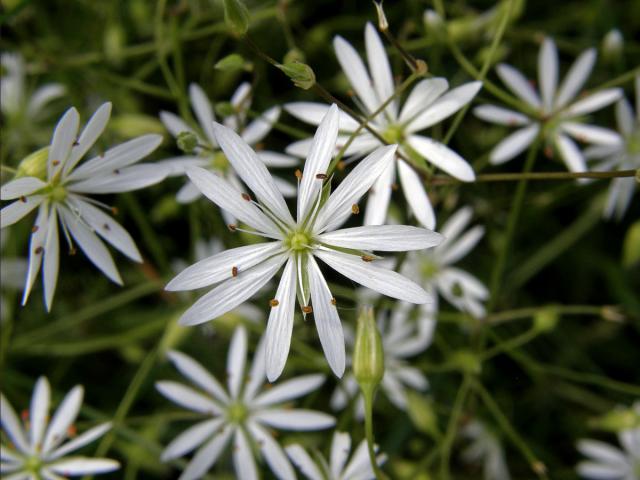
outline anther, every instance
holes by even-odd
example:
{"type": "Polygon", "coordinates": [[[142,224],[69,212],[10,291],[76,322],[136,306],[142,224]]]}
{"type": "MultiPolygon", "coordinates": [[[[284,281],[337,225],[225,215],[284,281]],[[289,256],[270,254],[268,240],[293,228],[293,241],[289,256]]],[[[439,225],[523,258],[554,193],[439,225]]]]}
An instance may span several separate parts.
{"type": "Polygon", "coordinates": [[[324,180],[328,178],[329,177],[325,174],[323,173],[320,173],[316,174],[316,179],[324,180]]]}
{"type": "Polygon", "coordinates": [[[312,313],[313,310],[312,307],[307,305],[307,306],[302,307],[302,309],[303,313],[308,314],[312,313]]]}
{"type": "Polygon", "coordinates": [[[42,246],[38,246],[34,251],[35,254],[41,254],[43,251],[44,250],[42,246]]]}
{"type": "Polygon", "coordinates": [[[107,230],[108,231],[110,230],[110,226],[106,223],[103,225],[103,229],[107,230]]]}
{"type": "Polygon", "coordinates": [[[76,425],[70,425],[67,430],[67,435],[70,437],[75,437],[77,434],[77,428],[74,426],[76,425]]]}
{"type": "Polygon", "coordinates": [[[392,183],[391,187],[393,191],[397,191],[399,187],[398,183],[394,183],[396,182],[392,183]]]}
{"type": "Polygon", "coordinates": [[[359,214],[360,212],[360,210],[358,204],[353,204],[351,208],[352,213],[355,215],[359,214]]]}
{"type": "Polygon", "coordinates": [[[360,258],[365,262],[372,262],[374,259],[374,257],[368,255],[364,255],[360,258]]]}
{"type": "Polygon", "coordinates": [[[337,300],[335,298],[331,298],[330,300],[331,304],[335,306],[336,304],[337,306],[337,300]]]}
{"type": "Polygon", "coordinates": [[[75,139],[72,145],[75,146],[79,146],[79,143],[77,138],[76,141],[75,139]]]}
{"type": "Polygon", "coordinates": [[[23,421],[27,421],[29,418],[29,410],[25,410],[27,409],[21,411],[21,417],[23,421]]]}
{"type": "Polygon", "coordinates": [[[299,180],[303,179],[302,178],[302,171],[300,169],[296,169],[295,174],[296,178],[299,180]]]}
{"type": "Polygon", "coordinates": [[[339,171],[344,171],[345,167],[346,167],[346,163],[343,161],[339,161],[336,167],[338,170],[339,171]]]}
{"type": "Polygon", "coordinates": [[[19,197],[19,200],[24,203],[27,203],[27,198],[23,195],[19,197]]]}
{"type": "Polygon", "coordinates": [[[235,232],[237,228],[237,225],[235,224],[229,224],[227,225],[228,229],[232,232],[235,232]]]}
{"type": "Polygon", "coordinates": [[[69,250],[69,255],[72,256],[76,255],[77,251],[74,247],[70,247],[69,250]]]}
{"type": "Polygon", "coordinates": [[[232,277],[237,277],[238,273],[238,268],[235,266],[233,266],[231,270],[232,277]]]}
{"type": "Polygon", "coordinates": [[[115,174],[120,174],[120,170],[118,169],[114,169],[113,172],[115,174]]]}
{"type": "Polygon", "coordinates": [[[53,160],[52,163],[53,166],[56,166],[60,164],[60,161],[58,160],[53,160]]]}
{"type": "Polygon", "coordinates": [[[279,305],[279,301],[276,299],[271,299],[269,302],[270,306],[273,307],[277,307],[279,305]]]}
{"type": "Polygon", "coordinates": [[[246,193],[242,193],[241,195],[244,200],[247,201],[251,201],[251,197],[246,193]]]}
{"type": "Polygon", "coordinates": [[[118,215],[118,211],[119,212],[117,207],[111,207],[111,211],[113,215],[118,215]]]}
{"type": "Polygon", "coordinates": [[[32,233],[36,233],[39,229],[40,228],[36,225],[34,225],[31,230],[32,233]]]}

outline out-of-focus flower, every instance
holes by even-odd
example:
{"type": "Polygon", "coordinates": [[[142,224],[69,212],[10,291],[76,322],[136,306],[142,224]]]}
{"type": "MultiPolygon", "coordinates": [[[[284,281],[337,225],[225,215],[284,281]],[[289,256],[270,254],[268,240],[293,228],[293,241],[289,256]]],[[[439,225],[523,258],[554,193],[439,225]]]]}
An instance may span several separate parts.
{"type": "Polygon", "coordinates": [[[41,176],[20,176],[2,186],[0,190],[0,200],[15,200],[2,209],[0,215],[0,229],[16,223],[39,206],[29,245],[29,264],[23,298],[25,304],[41,266],[43,267],[43,282],[46,309],[50,310],[57,283],[59,264],[59,243],[58,220],[69,245],[71,253],[75,252],[72,237],[90,260],[112,281],[122,285],[121,278],[110,254],[98,235],[137,263],[142,260],[134,241],[125,229],[98,207],[108,207],[86,195],[118,193],[135,190],[157,183],[165,177],[165,170],[153,164],[135,164],[155,150],[162,140],[161,135],[144,135],[112,148],[78,165],[83,156],[88,152],[105,129],[111,113],[111,103],[105,103],[95,112],[78,137],[79,115],[75,108],[69,109],[62,117],[55,128],[50,147],[35,158],[42,166],[32,166],[34,172],[43,172],[41,176]]]}
{"type": "Polygon", "coordinates": [[[605,35],[602,41],[602,47],[601,47],[604,60],[610,62],[615,62],[621,59],[624,46],[624,39],[620,29],[614,28],[605,35]]]}
{"type": "MultiPolygon", "coordinates": [[[[270,302],[271,309],[266,332],[266,372],[270,381],[275,380],[283,370],[289,351],[297,296],[303,314],[313,313],[320,340],[328,362],[335,374],[342,377],[345,367],[345,350],[342,327],[336,304],[317,262],[316,257],[348,278],[385,295],[418,304],[427,302],[430,298],[421,287],[395,272],[375,265],[373,251],[403,251],[428,248],[437,245],[441,239],[439,234],[422,228],[400,225],[358,227],[337,230],[350,217],[359,212],[357,202],[393,160],[396,145],[377,149],[355,167],[332,194],[328,195],[327,172],[338,133],[338,108],[333,105],[319,126],[302,173],[297,200],[297,219],[293,218],[271,175],[250,147],[232,129],[213,123],[213,130],[217,141],[239,176],[255,194],[255,200],[221,177],[199,167],[191,167],[187,172],[190,178],[207,197],[251,228],[248,232],[274,241],[250,245],[228,250],[194,264],[175,277],[167,286],[167,290],[188,290],[218,284],[184,313],[180,322],[185,325],[196,325],[215,318],[243,303],[265,284],[286,264],[275,297],[270,302]]],[[[230,225],[231,230],[238,230],[238,225],[230,225]]]]}
{"type": "Polygon", "coordinates": [[[488,429],[485,424],[477,420],[473,420],[465,425],[461,432],[461,436],[471,441],[464,449],[461,454],[463,461],[468,464],[482,464],[483,468],[483,476],[485,480],[507,480],[511,479],[502,446],[495,434],[488,429]]]}
{"type": "MultiPolygon", "coordinates": [[[[481,82],[472,82],[450,90],[447,80],[443,78],[433,78],[420,81],[412,90],[401,109],[398,99],[394,99],[367,123],[389,144],[398,144],[398,152],[420,164],[425,164],[425,160],[454,177],[463,181],[474,181],[475,175],[472,168],[463,158],[444,144],[417,133],[441,122],[468,104],[481,88],[481,82]]],[[[334,48],[339,62],[355,93],[355,98],[364,116],[369,117],[394,95],[395,89],[392,74],[384,47],[373,25],[368,23],[365,30],[365,40],[369,72],[355,49],[339,35],[334,40],[334,48]]],[[[420,177],[408,163],[397,156],[397,161],[390,164],[374,184],[369,194],[365,216],[365,225],[379,225],[385,223],[397,169],[397,173],[407,202],[417,221],[427,228],[435,228],[435,217],[428,197],[420,177]]],[[[346,157],[359,158],[386,144],[365,129],[360,129],[360,124],[344,113],[340,113],[340,134],[336,146],[338,151],[354,136],[345,153],[346,157]]],[[[286,111],[303,121],[313,125],[318,125],[329,107],[323,104],[307,102],[298,102],[285,105],[286,111]]],[[[311,149],[312,139],[306,139],[290,145],[287,149],[289,154],[305,157],[311,149]]]]}
{"type": "MultiPolygon", "coordinates": [[[[323,456],[319,460],[313,460],[311,456],[301,445],[297,444],[288,445],[285,449],[289,457],[305,477],[311,480],[372,480],[376,478],[372,469],[365,439],[360,443],[349,461],[349,456],[351,449],[351,438],[349,434],[335,431],[332,442],[329,462],[323,456]]],[[[386,459],[385,454],[379,454],[376,458],[378,465],[382,465],[386,459]]]]}
{"type": "Polygon", "coordinates": [[[31,480],[35,479],[58,480],[63,477],[91,475],[111,472],[119,468],[119,462],[104,458],[88,458],[69,454],[93,442],[107,432],[111,427],[111,423],[104,423],[76,436],[74,424],[82,403],[84,391],[82,386],[76,386],[66,396],[49,422],[49,413],[51,392],[47,378],[41,377],[36,383],[32,397],[30,409],[24,417],[24,425],[20,420],[13,408],[4,395],[0,395],[1,402],[0,417],[3,430],[10,442],[2,444],[2,462],[0,469],[3,478],[7,480],[31,480]]]}
{"type": "Polygon", "coordinates": [[[8,230],[0,230],[0,321],[0,326],[8,318],[9,310],[6,302],[5,293],[12,290],[17,290],[22,286],[27,270],[27,261],[23,258],[17,258],[7,257],[4,250],[9,234],[8,230]]]}
{"type": "Polygon", "coordinates": [[[238,327],[235,331],[229,348],[227,360],[227,379],[228,391],[200,364],[185,354],[175,351],[168,352],[169,358],[173,364],[198,390],[173,381],[160,381],[155,384],[160,393],[178,405],[205,416],[203,420],[183,432],[168,445],[161,456],[162,461],[168,461],[185,455],[197,449],[195,454],[181,475],[179,480],[199,479],[214,465],[229,443],[233,442],[233,460],[237,478],[250,480],[259,478],[253,451],[258,450],[275,475],[282,479],[295,479],[295,473],[284,451],[270,433],[270,429],[305,431],[327,429],[335,424],[334,418],[324,413],[311,410],[284,408],[282,404],[307,394],[316,389],[324,382],[324,376],[318,374],[296,377],[272,388],[261,390],[265,380],[264,341],[259,342],[248,376],[245,375],[248,337],[244,327],[238,327]]]}
{"type": "MultiPolygon", "coordinates": [[[[236,188],[241,189],[241,183],[218,144],[213,129],[213,124],[216,119],[212,104],[200,86],[194,83],[189,86],[189,94],[192,108],[199,123],[199,128],[195,129],[175,114],[164,111],[160,113],[160,118],[169,132],[176,138],[185,131],[194,134],[198,145],[195,149],[196,156],[183,156],[165,160],[160,163],[168,167],[172,176],[185,175],[187,168],[194,166],[199,166],[220,175],[236,188]]],[[[253,121],[247,122],[252,100],[250,85],[245,82],[240,85],[233,95],[223,118],[222,123],[240,135],[243,140],[254,148],[265,138],[280,115],[280,107],[276,106],[269,109],[253,121]]],[[[296,158],[270,151],[258,150],[257,157],[269,167],[294,167],[300,162],[296,158]]],[[[201,193],[193,183],[187,182],[177,194],[177,200],[182,203],[189,203],[200,197],[201,193]]],[[[278,189],[286,196],[295,196],[296,192],[295,186],[277,177],[273,177],[278,189]]]]}
{"type": "Polygon", "coordinates": [[[538,135],[542,135],[549,146],[555,146],[568,169],[573,172],[583,172],[587,170],[584,156],[571,137],[585,143],[601,145],[614,145],[621,142],[620,136],[612,130],[597,126],[585,124],[582,120],[585,116],[613,103],[622,96],[622,90],[618,88],[603,89],[576,99],[578,94],[586,82],[594,66],[597,54],[593,48],[582,53],[571,67],[562,83],[558,86],[559,61],[556,45],[552,39],[546,38],[542,43],[538,59],[538,71],[540,90],[539,95],[520,71],[507,64],[499,64],[496,71],[498,75],[505,84],[527,107],[526,111],[520,112],[492,105],[480,105],[474,109],[474,114],[483,120],[505,126],[519,128],[494,147],[489,158],[492,164],[501,164],[514,158],[530,146],[538,135]]]}

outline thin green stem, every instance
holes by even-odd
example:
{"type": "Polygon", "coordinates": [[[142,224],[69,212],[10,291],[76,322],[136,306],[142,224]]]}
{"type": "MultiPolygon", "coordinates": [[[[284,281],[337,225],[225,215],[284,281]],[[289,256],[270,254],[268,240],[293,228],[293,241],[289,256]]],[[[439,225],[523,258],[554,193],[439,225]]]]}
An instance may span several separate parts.
{"type": "MultiPolygon", "coordinates": [[[[583,178],[594,179],[601,179],[624,178],[634,177],[639,175],[639,169],[631,169],[627,170],[578,172],[533,172],[511,173],[479,174],[472,183],[501,182],[529,180],[544,181],[574,180],[583,178]]],[[[430,186],[447,185],[460,183],[464,183],[456,178],[445,176],[440,176],[436,175],[427,181],[430,186]]]]}
{"type": "Polygon", "coordinates": [[[519,335],[502,342],[490,349],[484,351],[481,356],[482,361],[486,361],[497,355],[506,351],[511,351],[537,338],[542,332],[536,328],[531,328],[519,335]]]}
{"type": "Polygon", "coordinates": [[[453,407],[441,446],[440,476],[441,480],[448,480],[450,477],[450,460],[451,452],[462,413],[466,399],[472,384],[472,378],[470,374],[465,374],[462,381],[455,398],[453,407]]]}
{"type": "Polygon", "coordinates": [[[530,318],[542,311],[550,309],[562,316],[567,315],[577,315],[581,316],[585,315],[602,316],[604,308],[613,308],[608,306],[574,305],[545,305],[545,306],[522,308],[513,310],[509,310],[488,315],[484,320],[487,324],[496,325],[516,320],[530,318]]]}
{"type": "Polygon", "coordinates": [[[388,480],[388,477],[384,474],[378,465],[376,457],[374,440],[372,412],[373,408],[373,398],[375,391],[373,388],[366,391],[363,389],[362,393],[364,401],[365,419],[364,417],[365,429],[365,433],[371,466],[377,480],[388,480]]]}

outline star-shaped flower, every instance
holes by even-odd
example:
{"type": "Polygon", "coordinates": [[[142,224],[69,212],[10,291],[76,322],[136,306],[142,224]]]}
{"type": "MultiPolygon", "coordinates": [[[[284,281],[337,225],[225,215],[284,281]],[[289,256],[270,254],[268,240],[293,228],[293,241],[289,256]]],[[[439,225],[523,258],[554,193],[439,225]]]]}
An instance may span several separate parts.
{"type": "Polygon", "coordinates": [[[510,480],[510,475],[506,461],[503,448],[499,440],[493,432],[483,423],[477,420],[472,420],[463,427],[460,433],[462,437],[468,439],[470,443],[466,445],[461,453],[463,461],[468,464],[482,464],[483,476],[485,480],[510,480]]]}
{"type": "MultiPolygon", "coordinates": [[[[450,90],[447,80],[443,78],[433,78],[420,81],[412,90],[401,109],[396,98],[368,124],[390,144],[398,144],[398,152],[420,164],[425,160],[454,177],[463,181],[472,181],[476,178],[472,168],[462,157],[442,143],[417,133],[435,125],[456,112],[472,100],[481,87],[481,82],[472,82],[450,90]]],[[[369,117],[394,95],[395,88],[392,74],[384,47],[373,25],[368,23],[365,29],[365,40],[369,71],[356,51],[346,40],[339,36],[334,39],[334,48],[339,62],[353,89],[363,115],[369,117]]],[[[416,220],[427,228],[435,228],[435,217],[421,178],[407,162],[397,156],[397,161],[390,164],[374,184],[369,196],[365,216],[365,225],[379,225],[385,223],[392,189],[395,181],[396,169],[405,198],[416,220]]],[[[285,110],[301,120],[317,126],[328,109],[327,105],[308,102],[298,102],[285,105],[285,110]]],[[[365,129],[361,129],[344,154],[353,158],[359,158],[385,144],[365,129]]],[[[340,135],[336,146],[339,150],[361,125],[343,112],[340,119],[340,135]]],[[[311,140],[302,140],[287,147],[287,153],[303,157],[309,152],[311,140]]]]}
{"type": "Polygon", "coordinates": [[[602,441],[589,439],[580,440],[577,445],[577,449],[589,459],[582,461],[576,466],[579,477],[593,480],[637,480],[640,476],[640,427],[620,431],[618,437],[622,450],[602,441]]]}
{"type": "Polygon", "coordinates": [[[558,88],[559,61],[556,45],[552,39],[546,38],[542,44],[538,58],[539,94],[519,71],[507,64],[499,64],[496,71],[498,75],[505,84],[527,107],[527,111],[519,112],[492,105],[480,105],[474,109],[474,115],[486,121],[519,129],[494,146],[489,159],[492,164],[501,164],[514,158],[530,146],[539,134],[543,136],[549,146],[555,146],[568,169],[573,172],[582,172],[587,170],[584,157],[577,145],[571,137],[583,142],[600,145],[612,145],[620,142],[620,137],[614,132],[608,129],[583,123],[584,116],[594,112],[618,100],[622,94],[622,90],[618,88],[603,89],[579,99],[575,98],[586,82],[593,68],[597,57],[595,49],[589,49],[582,53],[574,63],[558,88]]]}
{"type": "Polygon", "coordinates": [[[426,303],[430,298],[421,287],[397,273],[376,265],[371,251],[402,251],[428,248],[440,243],[440,235],[426,229],[401,225],[359,227],[337,230],[348,218],[359,211],[357,202],[393,160],[396,146],[386,146],[375,151],[357,165],[328,198],[327,170],[333,153],[338,132],[338,108],[333,105],[318,128],[300,179],[296,220],[291,214],[271,175],[253,151],[232,129],[213,123],[216,139],[238,175],[255,194],[255,200],[219,176],[195,166],[188,170],[189,177],[208,198],[250,227],[250,232],[274,241],[231,249],[199,262],[183,271],[166,286],[170,290],[194,289],[218,284],[184,313],[180,322],[185,325],[194,325],[216,318],[245,301],[264,285],[285,265],[278,289],[270,304],[271,308],[266,333],[266,364],[267,376],[271,382],[282,373],[289,351],[294,317],[296,295],[304,315],[313,312],[320,340],[329,364],[336,375],[342,376],[345,366],[345,352],[342,328],[336,304],[317,262],[316,257],[348,278],[383,294],[413,303],[426,303]]]}
{"type": "Polygon", "coordinates": [[[1,404],[0,417],[3,429],[11,443],[1,445],[1,458],[0,471],[4,480],[59,480],[71,476],[80,476],[106,473],[119,469],[119,462],[104,458],[91,458],[67,455],[94,441],[106,433],[111,427],[110,423],[101,424],[77,436],[73,424],[79,412],[82,403],[84,391],[81,385],[74,387],[65,397],[49,422],[50,388],[47,378],[41,377],[36,383],[32,397],[30,411],[25,411],[23,425],[13,408],[4,395],[0,395],[1,404]]]}
{"type": "MultiPolygon", "coordinates": [[[[172,113],[164,111],[160,113],[160,119],[175,138],[182,132],[189,132],[195,134],[200,146],[195,149],[196,156],[184,156],[166,160],[160,163],[170,168],[170,175],[184,175],[189,166],[200,166],[221,175],[238,189],[242,185],[219,146],[214,134],[213,125],[215,115],[210,101],[200,86],[192,82],[188,90],[192,108],[199,123],[199,129],[195,130],[179,117],[172,113]]],[[[222,119],[222,123],[239,134],[245,142],[255,148],[271,130],[274,123],[279,119],[280,107],[274,106],[249,123],[246,123],[252,100],[251,87],[247,82],[241,84],[231,98],[230,105],[234,111],[222,119]]],[[[270,167],[290,167],[298,165],[298,159],[275,152],[260,150],[257,154],[259,159],[270,167]]],[[[189,182],[177,193],[177,200],[182,203],[189,203],[200,197],[201,193],[193,183],[189,182]]],[[[295,196],[296,192],[295,186],[274,176],[277,186],[285,196],[295,196]]]]}
{"type": "Polygon", "coordinates": [[[227,379],[228,391],[200,364],[185,354],[175,351],[169,352],[169,357],[174,366],[199,390],[171,381],[158,381],[156,387],[163,395],[178,405],[206,416],[204,420],[189,428],[172,441],[163,452],[161,459],[167,461],[183,456],[197,449],[195,454],[182,474],[180,480],[196,479],[201,477],[214,465],[229,443],[233,442],[233,461],[237,477],[246,480],[258,479],[258,475],[253,450],[258,449],[274,474],[280,479],[295,479],[295,473],[284,451],[269,432],[270,428],[301,431],[309,431],[329,428],[335,424],[334,418],[324,413],[310,410],[283,408],[282,404],[307,394],[316,389],[324,382],[324,376],[316,374],[296,377],[272,388],[260,391],[265,379],[264,350],[264,340],[257,347],[248,377],[245,384],[245,365],[247,353],[247,334],[244,327],[238,327],[232,338],[227,357],[227,379]]]}
{"type": "Polygon", "coordinates": [[[122,285],[121,278],[110,254],[98,235],[137,263],[142,260],[134,241],[125,229],[99,208],[106,206],[86,195],[93,194],[107,194],[131,191],[157,183],[165,177],[165,170],[153,164],[135,164],[155,150],[162,141],[161,135],[143,135],[112,148],[78,165],[80,161],[102,134],[110,117],[111,103],[104,103],[93,115],[78,137],[79,115],[75,108],[69,109],[62,117],[55,128],[50,147],[36,153],[42,165],[42,172],[34,171],[34,176],[23,176],[6,183],[0,190],[0,200],[15,200],[0,211],[0,229],[16,223],[39,206],[29,245],[29,264],[23,298],[25,304],[41,266],[43,267],[43,282],[46,309],[50,310],[56,288],[59,266],[59,241],[58,220],[69,244],[71,253],[75,252],[72,237],[91,261],[112,281],[122,285]]]}

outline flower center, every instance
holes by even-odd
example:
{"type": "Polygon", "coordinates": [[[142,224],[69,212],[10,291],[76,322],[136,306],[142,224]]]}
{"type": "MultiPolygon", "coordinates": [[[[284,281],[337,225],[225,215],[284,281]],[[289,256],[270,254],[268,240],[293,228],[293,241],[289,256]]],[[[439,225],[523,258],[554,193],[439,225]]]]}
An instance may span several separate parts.
{"type": "Polygon", "coordinates": [[[388,144],[398,144],[402,142],[404,138],[404,132],[402,126],[398,125],[391,125],[382,133],[382,136],[388,144]]]}
{"type": "Polygon", "coordinates": [[[23,464],[24,470],[29,472],[35,476],[36,478],[40,478],[39,474],[42,466],[42,460],[38,457],[34,455],[26,458],[23,464]]]}
{"type": "Polygon", "coordinates": [[[229,162],[227,158],[222,151],[218,151],[213,154],[210,159],[210,163],[213,169],[220,171],[226,171],[229,166],[229,162]]]}
{"type": "Polygon", "coordinates": [[[640,154],[640,129],[630,134],[627,140],[627,145],[628,153],[632,155],[640,154]]]}
{"type": "Polygon", "coordinates": [[[299,252],[307,250],[311,244],[311,236],[305,232],[297,231],[289,234],[285,241],[287,248],[294,251],[299,252]]]}
{"type": "Polygon", "coordinates": [[[56,202],[58,203],[63,202],[66,198],[67,194],[67,190],[63,185],[59,184],[54,184],[50,186],[49,196],[52,202],[56,202]]]}
{"type": "Polygon", "coordinates": [[[437,274],[439,270],[439,266],[434,262],[430,261],[426,261],[422,263],[422,268],[421,270],[423,275],[426,279],[430,279],[434,278],[437,274]]]}
{"type": "Polygon", "coordinates": [[[227,416],[230,422],[240,424],[244,422],[246,418],[248,413],[247,409],[244,404],[239,403],[235,403],[230,405],[227,411],[227,416]]]}

